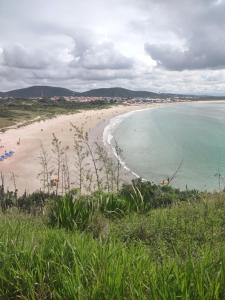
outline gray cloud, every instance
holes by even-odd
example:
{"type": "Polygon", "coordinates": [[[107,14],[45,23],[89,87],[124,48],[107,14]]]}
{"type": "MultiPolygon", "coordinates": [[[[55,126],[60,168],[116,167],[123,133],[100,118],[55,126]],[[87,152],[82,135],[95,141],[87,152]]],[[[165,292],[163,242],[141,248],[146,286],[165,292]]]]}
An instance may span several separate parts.
{"type": "Polygon", "coordinates": [[[172,43],[164,43],[160,42],[156,43],[147,42],[145,45],[146,52],[155,60],[156,60],[159,66],[171,70],[179,70],[212,69],[225,69],[225,56],[223,51],[225,44],[225,37],[224,33],[225,27],[224,10],[225,12],[225,2],[223,1],[210,0],[204,1],[201,0],[197,1],[190,0],[178,1],[174,0],[170,2],[159,0],[162,14],[172,15],[172,18],[167,22],[168,27],[167,30],[171,30],[177,36],[177,40],[180,40],[180,44],[178,48],[172,43]]]}
{"type": "Polygon", "coordinates": [[[225,43],[225,0],[115,0],[111,1],[97,0],[88,0],[84,1],[74,0],[0,0],[0,91],[36,84],[48,84],[67,87],[78,91],[98,87],[122,86],[127,88],[152,90],[161,92],[208,93],[222,94],[225,90],[225,57],[224,53],[225,43]]]}
{"type": "Polygon", "coordinates": [[[159,45],[149,44],[145,44],[145,50],[158,64],[160,66],[170,70],[176,70],[180,71],[184,70],[209,69],[221,69],[225,68],[225,55],[223,50],[225,45],[225,39],[219,40],[214,41],[213,39],[205,39],[205,36],[195,41],[191,41],[189,48],[186,50],[175,48],[170,45],[166,44],[159,45]],[[216,47],[215,45],[219,45],[220,43],[220,47],[216,47]]]}
{"type": "Polygon", "coordinates": [[[97,44],[92,44],[84,38],[75,39],[74,59],[71,65],[75,67],[79,66],[88,69],[93,70],[91,69],[100,70],[109,69],[111,70],[128,69],[132,68],[134,63],[132,59],[127,57],[116,50],[114,44],[111,42],[105,42],[97,44]]]}
{"type": "Polygon", "coordinates": [[[45,68],[49,65],[49,61],[50,59],[49,55],[41,50],[31,49],[27,49],[21,45],[17,44],[18,45],[12,45],[9,47],[3,48],[2,56],[3,58],[3,64],[4,64],[9,67],[23,68],[26,69],[40,69],[45,68]]]}

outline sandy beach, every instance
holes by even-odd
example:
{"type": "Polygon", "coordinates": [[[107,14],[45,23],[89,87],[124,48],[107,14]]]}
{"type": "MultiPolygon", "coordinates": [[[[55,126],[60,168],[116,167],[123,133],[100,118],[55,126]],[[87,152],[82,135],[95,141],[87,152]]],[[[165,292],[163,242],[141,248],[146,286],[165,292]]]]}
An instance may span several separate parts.
{"type": "Polygon", "coordinates": [[[52,134],[54,133],[57,137],[68,150],[69,164],[70,168],[74,171],[73,134],[71,130],[71,123],[79,127],[83,127],[85,131],[89,132],[92,143],[96,141],[101,142],[104,128],[108,123],[110,119],[120,114],[128,112],[155,106],[154,104],[150,104],[146,105],[132,105],[128,106],[122,105],[100,110],[95,110],[81,111],[75,114],[65,115],[61,115],[49,120],[35,122],[27,126],[14,129],[10,129],[3,133],[0,133],[0,145],[5,147],[0,149],[0,154],[11,150],[15,152],[13,156],[0,162],[0,170],[4,176],[5,180],[5,188],[10,189],[14,189],[12,175],[15,174],[17,190],[21,193],[26,190],[29,194],[30,193],[41,188],[41,184],[39,174],[41,170],[40,157],[41,143],[51,156],[52,140],[52,134]]]}

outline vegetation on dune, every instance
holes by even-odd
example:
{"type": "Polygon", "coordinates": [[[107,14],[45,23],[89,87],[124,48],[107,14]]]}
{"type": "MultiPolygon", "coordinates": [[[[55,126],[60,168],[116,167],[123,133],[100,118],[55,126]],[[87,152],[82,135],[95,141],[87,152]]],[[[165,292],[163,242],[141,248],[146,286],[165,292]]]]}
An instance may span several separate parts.
{"type": "Polygon", "coordinates": [[[14,125],[26,122],[26,124],[37,118],[43,119],[47,119],[55,116],[61,114],[65,114],[69,113],[76,112],[81,109],[105,108],[113,104],[112,100],[110,104],[108,101],[98,101],[87,103],[75,102],[77,101],[72,102],[63,100],[63,98],[57,101],[54,101],[47,98],[36,100],[38,99],[14,99],[8,100],[0,99],[0,129],[3,130],[8,127],[14,125]]]}
{"type": "MultiPolygon", "coordinates": [[[[149,183],[143,184],[137,195],[136,191],[139,180],[133,181],[133,185],[124,185],[121,192],[117,193],[111,193],[97,192],[90,195],[82,196],[75,192],[69,193],[64,196],[60,197],[57,201],[53,201],[50,206],[49,213],[49,221],[51,225],[68,229],[79,229],[83,230],[88,228],[89,224],[97,214],[110,219],[119,219],[127,215],[134,213],[139,213],[146,214],[154,207],[166,207],[171,206],[183,200],[185,192],[175,191],[171,188],[165,190],[164,188],[149,183]],[[142,195],[146,192],[152,195],[147,199],[142,195]],[[134,194],[130,193],[130,189],[132,189],[134,194]],[[128,192],[131,195],[128,197],[128,192]]],[[[191,201],[195,201],[200,197],[195,191],[187,192],[186,200],[191,201]]]]}

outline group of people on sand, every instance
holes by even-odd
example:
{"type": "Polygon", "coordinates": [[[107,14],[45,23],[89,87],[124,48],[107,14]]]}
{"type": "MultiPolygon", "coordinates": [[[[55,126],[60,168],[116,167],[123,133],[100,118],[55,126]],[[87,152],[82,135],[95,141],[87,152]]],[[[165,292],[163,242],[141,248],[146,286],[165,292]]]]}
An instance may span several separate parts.
{"type": "Polygon", "coordinates": [[[0,161],[3,161],[8,158],[12,156],[15,152],[11,150],[7,152],[6,150],[5,153],[1,155],[0,156],[0,161]]]}
{"type": "MultiPolygon", "coordinates": [[[[5,152],[1,154],[0,152],[0,162],[3,161],[8,158],[14,155],[15,153],[16,152],[12,150],[6,151],[5,149],[5,152]]],[[[0,150],[5,148],[6,147],[2,144],[0,144],[0,150]]],[[[19,139],[16,143],[18,147],[20,144],[20,137],[19,139]]],[[[1,142],[2,142],[1,138],[0,141],[1,142]]]]}
{"type": "MultiPolygon", "coordinates": [[[[9,158],[14,155],[15,152],[13,150],[7,151],[5,150],[3,154],[0,154],[0,161],[4,161],[5,159],[9,158]]],[[[4,145],[0,145],[0,149],[4,149],[6,147],[4,145]]],[[[1,143],[1,139],[0,141],[1,143]]]]}

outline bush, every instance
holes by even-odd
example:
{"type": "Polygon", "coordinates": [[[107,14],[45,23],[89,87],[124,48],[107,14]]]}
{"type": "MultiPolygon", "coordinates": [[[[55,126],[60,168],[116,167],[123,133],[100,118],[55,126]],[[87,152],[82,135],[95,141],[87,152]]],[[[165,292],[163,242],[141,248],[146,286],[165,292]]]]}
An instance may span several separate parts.
{"type": "Polygon", "coordinates": [[[195,190],[187,191],[180,191],[179,189],[175,189],[169,186],[160,186],[150,182],[144,182],[140,179],[132,180],[132,184],[124,184],[119,194],[127,200],[134,211],[141,212],[146,212],[152,209],[162,207],[166,207],[170,206],[175,203],[182,201],[194,201],[199,200],[200,196],[199,192],[195,190]]]}
{"type": "Polygon", "coordinates": [[[118,197],[118,195],[97,192],[93,194],[86,196],[82,196],[77,193],[77,194],[70,193],[56,200],[51,202],[48,217],[50,225],[54,226],[61,227],[71,230],[77,229],[81,230],[85,230],[88,226],[92,219],[94,215],[99,214],[99,213],[106,217],[111,218],[116,218],[124,216],[129,210],[128,203],[125,198],[118,197]]]}
{"type": "Polygon", "coordinates": [[[121,217],[125,215],[126,213],[130,211],[130,209],[129,202],[123,197],[117,194],[114,194],[100,193],[98,196],[100,202],[100,206],[99,209],[101,213],[107,217],[114,218],[121,217]]]}
{"type": "Polygon", "coordinates": [[[76,229],[85,230],[93,213],[93,209],[92,202],[87,199],[84,202],[84,198],[74,195],[68,194],[63,197],[59,198],[58,200],[54,201],[50,207],[49,215],[49,224],[53,226],[62,227],[71,230],[76,229]]]}
{"type": "Polygon", "coordinates": [[[35,192],[29,195],[30,194],[26,194],[26,192],[21,196],[18,198],[17,202],[17,206],[19,210],[24,212],[29,213],[35,214],[42,213],[45,205],[49,199],[53,198],[55,199],[58,197],[54,195],[50,195],[40,191],[41,192],[35,192]]]}
{"type": "Polygon", "coordinates": [[[82,195],[77,191],[72,191],[64,196],[56,198],[51,203],[48,217],[49,219],[49,223],[53,226],[62,227],[71,230],[77,229],[85,231],[90,224],[94,215],[102,215],[103,217],[112,219],[121,218],[132,212],[141,213],[147,213],[153,209],[163,207],[170,207],[177,203],[185,201],[195,201],[199,199],[200,197],[199,193],[195,191],[181,191],[168,186],[163,187],[153,184],[150,182],[143,182],[140,180],[134,180],[131,185],[123,185],[122,190],[118,193],[114,193],[96,192],[90,195],[82,195]]]}

